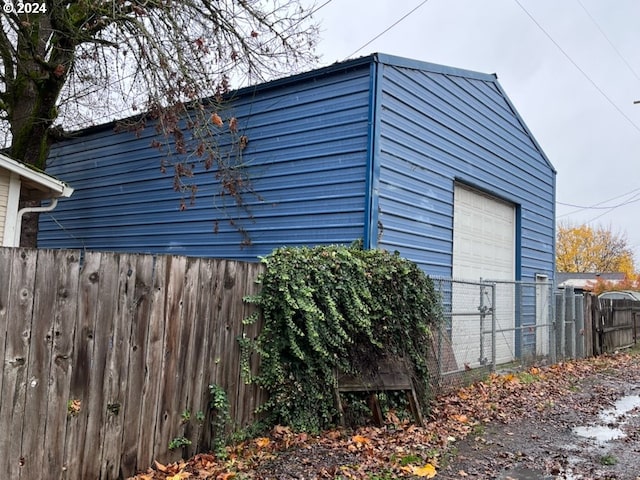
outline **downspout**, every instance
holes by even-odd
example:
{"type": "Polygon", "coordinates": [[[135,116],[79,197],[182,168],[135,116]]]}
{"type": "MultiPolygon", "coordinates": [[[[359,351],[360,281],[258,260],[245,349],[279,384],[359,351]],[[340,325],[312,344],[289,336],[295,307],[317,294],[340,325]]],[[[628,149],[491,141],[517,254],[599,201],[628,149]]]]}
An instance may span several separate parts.
{"type": "Polygon", "coordinates": [[[21,228],[22,220],[24,215],[30,213],[39,213],[48,212],[54,210],[57,205],[58,201],[58,197],[54,197],[49,205],[42,207],[26,207],[19,210],[17,214],[16,225],[14,240],[14,245],[20,247],[21,228]]]}
{"type": "MultiPolygon", "coordinates": [[[[24,215],[30,213],[42,213],[49,212],[55,209],[58,203],[59,197],[53,197],[49,205],[37,207],[26,207],[19,210],[17,214],[16,227],[14,234],[14,246],[20,246],[21,228],[22,220],[24,215]]],[[[66,197],[70,197],[74,190],[72,187],[65,186],[62,191],[60,196],[66,197]]]]}

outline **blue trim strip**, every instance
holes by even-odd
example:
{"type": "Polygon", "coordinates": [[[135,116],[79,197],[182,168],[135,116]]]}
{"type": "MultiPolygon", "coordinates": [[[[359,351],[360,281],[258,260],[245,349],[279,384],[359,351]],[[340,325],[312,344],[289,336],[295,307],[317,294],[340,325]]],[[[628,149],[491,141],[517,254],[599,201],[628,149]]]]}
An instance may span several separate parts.
{"type": "Polygon", "coordinates": [[[522,278],[522,210],[522,204],[516,204],[515,207],[515,276],[515,280],[518,281],[524,280],[522,278]]]}
{"type": "Polygon", "coordinates": [[[552,247],[552,266],[551,270],[548,275],[551,282],[555,289],[556,283],[556,250],[557,227],[556,198],[556,182],[557,178],[554,170],[553,178],[552,197],[552,216],[553,220],[552,229],[552,237],[551,241],[552,247]]]}
{"type": "Polygon", "coordinates": [[[382,71],[376,57],[371,63],[370,72],[369,121],[369,128],[367,144],[366,186],[365,205],[364,239],[363,240],[364,248],[369,249],[376,248],[378,243],[378,221],[379,217],[378,208],[380,173],[380,149],[378,136],[380,129],[380,121],[378,113],[381,107],[381,77],[382,71]]]}

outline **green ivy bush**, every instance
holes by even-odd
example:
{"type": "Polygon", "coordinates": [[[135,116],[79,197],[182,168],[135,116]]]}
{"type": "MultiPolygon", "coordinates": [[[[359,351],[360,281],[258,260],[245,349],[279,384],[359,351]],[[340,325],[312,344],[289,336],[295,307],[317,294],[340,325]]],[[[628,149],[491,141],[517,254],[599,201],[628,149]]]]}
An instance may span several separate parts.
{"type": "Polygon", "coordinates": [[[243,370],[247,376],[250,351],[257,351],[262,359],[258,376],[247,380],[256,382],[268,392],[268,400],[260,408],[267,423],[288,425],[297,430],[316,432],[332,425],[336,418],[334,391],[336,369],[348,374],[364,375],[374,373],[377,361],[385,357],[404,358],[411,366],[419,398],[426,403],[428,390],[428,368],[427,359],[431,344],[431,328],[440,318],[440,302],[432,281],[413,263],[395,254],[380,250],[364,250],[356,244],[349,246],[323,246],[311,248],[280,248],[261,260],[267,268],[258,280],[262,287],[259,295],[245,299],[258,305],[259,311],[246,322],[254,322],[261,313],[264,322],[261,333],[255,342],[243,339],[243,370]]]}

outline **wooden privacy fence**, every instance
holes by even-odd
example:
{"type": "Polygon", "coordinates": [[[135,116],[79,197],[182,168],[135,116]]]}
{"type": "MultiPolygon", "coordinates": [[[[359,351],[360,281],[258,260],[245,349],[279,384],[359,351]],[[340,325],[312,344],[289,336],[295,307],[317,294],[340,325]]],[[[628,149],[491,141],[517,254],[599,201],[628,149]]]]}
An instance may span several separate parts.
{"type": "Polygon", "coordinates": [[[254,409],[261,401],[261,392],[253,385],[245,385],[240,374],[238,335],[255,338],[260,325],[243,325],[242,320],[251,313],[251,307],[242,301],[243,296],[257,292],[255,281],[262,265],[212,259],[91,252],[0,248],[0,336],[0,358],[5,359],[0,374],[0,477],[15,479],[99,479],[110,479],[128,476],[156,461],[166,462],[206,447],[211,440],[207,422],[197,422],[197,412],[209,413],[209,384],[217,384],[225,390],[230,402],[230,415],[241,426],[251,422],[254,409]],[[173,438],[184,436],[193,442],[186,451],[169,452],[168,445],[173,438]]]}
{"type": "Polygon", "coordinates": [[[640,302],[623,299],[602,299],[592,296],[591,300],[592,304],[591,313],[594,332],[593,336],[594,354],[611,353],[619,349],[637,345],[640,326],[640,302]]]}

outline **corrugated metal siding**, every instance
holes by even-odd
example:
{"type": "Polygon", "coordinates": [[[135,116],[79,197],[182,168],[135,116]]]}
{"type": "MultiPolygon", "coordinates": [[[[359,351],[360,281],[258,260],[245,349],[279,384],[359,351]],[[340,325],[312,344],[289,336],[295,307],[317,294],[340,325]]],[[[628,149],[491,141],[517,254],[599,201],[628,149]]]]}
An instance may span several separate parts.
{"type": "Polygon", "coordinates": [[[49,172],[69,182],[76,190],[71,199],[62,199],[54,213],[41,216],[40,246],[152,252],[253,259],[281,245],[308,245],[324,243],[348,243],[359,237],[374,244],[378,233],[380,247],[399,251],[435,276],[452,275],[453,181],[466,183],[517,205],[518,214],[519,278],[526,280],[541,272],[553,278],[554,208],[555,173],[492,76],[385,56],[376,55],[241,92],[225,115],[238,117],[240,127],[250,140],[244,158],[258,196],[246,196],[251,215],[216,197],[217,183],[214,172],[199,172],[196,179],[199,189],[196,205],[180,213],[179,194],[172,191],[172,173],[160,173],[161,153],[150,147],[154,128],[147,128],[140,138],[106,128],[57,145],[51,153],[49,172]],[[226,220],[236,217],[248,232],[253,245],[241,248],[242,237],[226,220]]]}
{"type": "Polygon", "coordinates": [[[553,278],[554,252],[554,191],[555,173],[491,76],[476,78],[382,64],[380,80],[382,95],[379,123],[379,217],[383,230],[379,246],[396,250],[420,264],[429,274],[450,277],[452,272],[453,187],[454,181],[464,182],[518,205],[520,257],[517,261],[521,279],[533,279],[534,273],[544,273],[553,278]]]}
{"type": "MultiPolygon", "coordinates": [[[[369,107],[369,65],[364,63],[351,70],[319,78],[311,77],[295,84],[279,84],[278,88],[247,91],[232,103],[225,115],[238,117],[238,126],[250,141],[243,155],[254,190],[259,196],[248,194],[245,198],[251,215],[230,202],[213,197],[218,188],[214,171],[199,170],[195,180],[198,186],[196,205],[179,212],[179,194],[172,190],[172,173],[160,173],[161,154],[150,145],[154,135],[152,126],[145,129],[139,139],[130,133],[115,133],[112,128],[86,134],[55,146],[50,156],[48,172],[63,179],[75,188],[73,198],[62,200],[53,214],[41,215],[39,246],[50,248],[76,248],[180,254],[254,260],[281,245],[307,245],[329,243],[348,243],[363,236],[364,228],[366,163],[369,107]],[[252,246],[241,246],[242,236],[228,221],[229,217],[238,218],[238,224],[248,231],[252,246]]],[[[223,150],[228,140],[218,139],[223,150]]]]}

